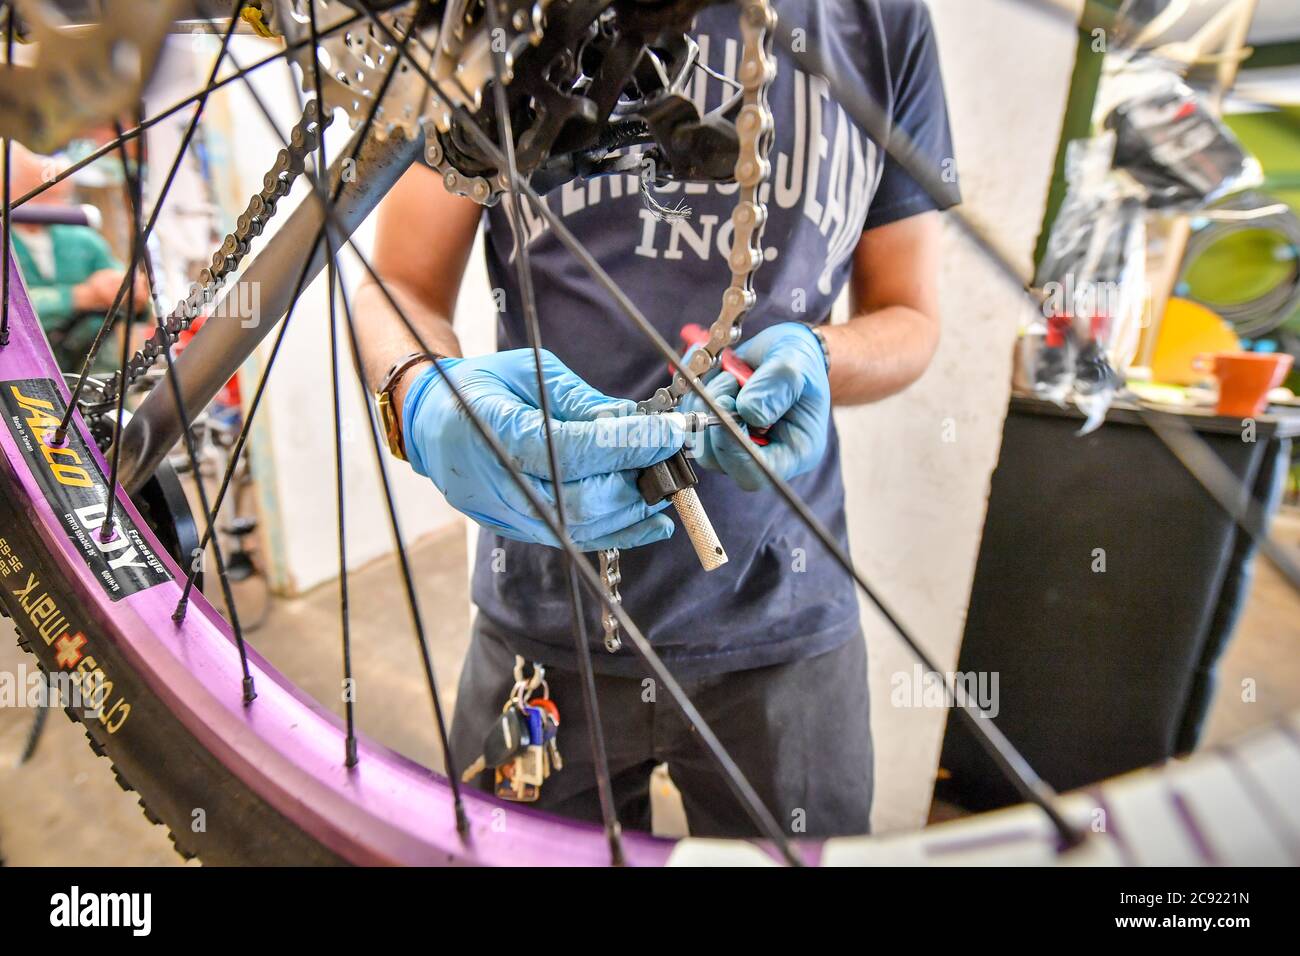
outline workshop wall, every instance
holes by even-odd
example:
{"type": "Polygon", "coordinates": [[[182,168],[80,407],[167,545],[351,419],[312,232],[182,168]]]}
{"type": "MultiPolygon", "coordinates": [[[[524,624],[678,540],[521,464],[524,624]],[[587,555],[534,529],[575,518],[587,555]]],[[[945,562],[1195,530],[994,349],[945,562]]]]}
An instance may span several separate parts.
{"type": "MultiPolygon", "coordinates": [[[[1013,344],[1027,308],[1021,290],[1001,275],[949,217],[946,227],[942,285],[943,337],[936,359],[921,381],[901,395],[875,405],[836,413],[843,441],[851,543],[856,566],[942,669],[955,668],[986,507],[990,476],[996,464],[1010,389],[1013,344]]],[[[1032,253],[1042,219],[1074,59],[1076,32],[1063,17],[1014,0],[929,0],[940,47],[964,200],[961,212],[984,228],[1026,276],[1032,272],[1032,253]]],[[[863,604],[870,656],[873,727],[876,749],[876,795],[873,819],[876,831],[911,829],[925,822],[947,711],[891,706],[894,675],[911,674],[915,660],[879,616],[863,604]]]]}

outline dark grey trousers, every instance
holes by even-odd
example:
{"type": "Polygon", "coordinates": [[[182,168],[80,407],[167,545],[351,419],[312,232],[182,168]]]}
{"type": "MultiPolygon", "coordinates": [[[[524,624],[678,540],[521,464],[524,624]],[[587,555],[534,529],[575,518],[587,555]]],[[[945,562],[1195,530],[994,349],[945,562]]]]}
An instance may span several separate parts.
{"type": "MultiPolygon", "coordinates": [[[[791,835],[820,837],[868,833],[873,784],[873,751],[870,730],[865,642],[859,637],[811,659],[681,682],[687,694],[777,820],[791,835]]],[[[650,830],[650,773],[664,761],[682,796],[692,836],[747,837],[758,831],[668,694],[651,681],[597,674],[595,679],[616,810],[624,828],[650,830]]],[[[537,807],[570,817],[597,822],[601,817],[580,680],[577,672],[546,667],[550,695],[562,713],[558,742],[565,766],[545,781],[537,807]]],[[[487,727],[502,709],[513,684],[514,654],[500,639],[476,626],[459,685],[450,740],[455,767],[463,768],[480,756],[487,727]]],[[[490,770],[475,782],[491,791],[490,770]]]]}

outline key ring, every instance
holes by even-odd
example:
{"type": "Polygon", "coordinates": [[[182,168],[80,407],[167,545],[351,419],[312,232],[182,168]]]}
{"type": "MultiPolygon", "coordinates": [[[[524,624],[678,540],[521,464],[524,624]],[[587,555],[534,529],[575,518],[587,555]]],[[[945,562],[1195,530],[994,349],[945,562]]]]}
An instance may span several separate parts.
{"type": "Polygon", "coordinates": [[[545,669],[543,665],[537,662],[532,662],[533,671],[531,677],[525,680],[524,675],[525,657],[516,654],[513,674],[516,683],[511,695],[511,700],[515,700],[517,695],[520,700],[520,706],[523,707],[523,697],[530,694],[540,686],[545,685],[545,669]]]}
{"type": "Polygon", "coordinates": [[[507,712],[512,706],[523,712],[525,708],[524,696],[527,691],[527,681],[520,680],[515,683],[503,707],[503,713],[507,712]]]}

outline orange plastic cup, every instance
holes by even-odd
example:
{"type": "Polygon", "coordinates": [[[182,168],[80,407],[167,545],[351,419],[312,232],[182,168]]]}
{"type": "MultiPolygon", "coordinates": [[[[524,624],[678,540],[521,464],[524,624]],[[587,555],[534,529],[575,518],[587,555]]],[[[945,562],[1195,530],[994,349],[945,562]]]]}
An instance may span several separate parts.
{"type": "Polygon", "coordinates": [[[1219,415],[1237,418],[1250,418],[1260,415],[1266,409],[1268,392],[1281,385],[1292,367],[1294,357],[1285,353],[1234,352],[1213,354],[1211,368],[1220,385],[1220,396],[1216,410],[1219,415]]]}

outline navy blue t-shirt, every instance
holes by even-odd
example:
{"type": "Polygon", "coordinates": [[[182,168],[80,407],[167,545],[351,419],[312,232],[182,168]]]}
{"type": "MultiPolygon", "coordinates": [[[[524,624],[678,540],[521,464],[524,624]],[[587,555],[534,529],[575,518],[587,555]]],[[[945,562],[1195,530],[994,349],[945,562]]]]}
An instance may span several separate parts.
{"type": "MultiPolygon", "coordinates": [[[[826,652],[859,633],[859,610],[853,583],[774,491],[743,492],[727,475],[700,470],[698,493],[731,560],[721,569],[705,574],[680,526],[671,540],[622,553],[622,603],[676,675],[693,677],[784,663],[826,652]]],[[[771,177],[766,193],[765,261],[755,274],[757,305],[744,319],[745,338],[781,321],[824,322],[848,278],[853,251],[863,231],[953,203],[935,201],[847,118],[821,78],[803,73],[777,46],[778,71],[769,99],[776,122],[771,177]]],[[[670,206],[680,199],[693,210],[688,221],[659,222],[643,206],[634,177],[623,175],[566,184],[544,199],[670,343],[684,323],[712,324],[730,277],[726,262],[736,185],[674,184],[659,193],[670,206]]],[[[841,80],[861,85],[935,166],[951,162],[952,148],[937,52],[927,9],[919,0],[801,0],[777,4],[778,16],[803,34],[841,80]]],[[[619,398],[644,399],[670,380],[664,361],[537,215],[524,204],[543,343],[592,386],[619,398]]],[[[485,626],[530,659],[572,668],[574,647],[563,551],[511,541],[484,530],[480,535],[472,592],[485,626]]],[[[487,267],[494,287],[506,289],[497,342],[503,351],[529,345],[518,298],[509,220],[500,204],[488,213],[487,267]]],[[[816,469],[791,481],[791,487],[848,550],[838,439],[833,426],[825,457],[816,469]]],[[[701,13],[695,33],[703,62],[714,71],[734,78],[740,46],[736,6],[724,5],[701,13]]],[[[644,671],[630,648],[612,656],[602,646],[598,602],[583,594],[594,663],[600,672],[636,676],[644,671]]],[[[732,89],[698,69],[693,94],[703,108],[716,107],[732,89]]]]}

